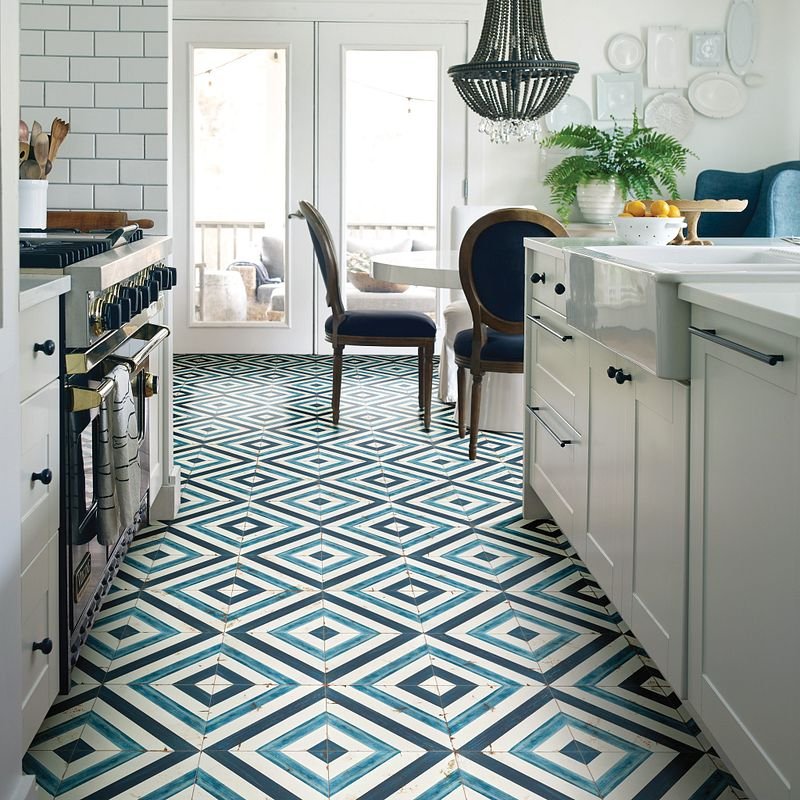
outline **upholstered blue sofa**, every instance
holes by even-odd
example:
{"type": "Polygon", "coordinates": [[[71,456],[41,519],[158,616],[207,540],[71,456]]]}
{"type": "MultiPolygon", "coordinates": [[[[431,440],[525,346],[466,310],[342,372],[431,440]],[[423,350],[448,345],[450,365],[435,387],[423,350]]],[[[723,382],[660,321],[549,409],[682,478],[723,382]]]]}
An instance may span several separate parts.
{"type": "Polygon", "coordinates": [[[745,199],[749,200],[747,209],[740,213],[703,213],[699,222],[698,230],[701,237],[775,237],[800,235],[800,161],[789,161],[749,173],[741,173],[717,170],[706,170],[697,175],[695,199],[745,199]]]}

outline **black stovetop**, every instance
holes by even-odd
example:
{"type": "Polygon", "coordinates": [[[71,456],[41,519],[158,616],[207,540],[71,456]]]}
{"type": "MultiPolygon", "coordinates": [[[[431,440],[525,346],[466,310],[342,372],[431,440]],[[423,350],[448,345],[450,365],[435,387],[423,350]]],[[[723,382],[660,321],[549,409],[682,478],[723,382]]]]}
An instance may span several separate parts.
{"type": "MultiPolygon", "coordinates": [[[[45,230],[26,237],[26,231],[21,231],[20,244],[20,267],[24,269],[36,268],[55,269],[62,269],[83,260],[108,251],[112,249],[114,240],[110,237],[119,232],[100,231],[82,235],[72,231],[45,230]]],[[[129,233],[124,240],[116,239],[120,243],[129,243],[143,238],[142,231],[138,229],[129,233]]]]}

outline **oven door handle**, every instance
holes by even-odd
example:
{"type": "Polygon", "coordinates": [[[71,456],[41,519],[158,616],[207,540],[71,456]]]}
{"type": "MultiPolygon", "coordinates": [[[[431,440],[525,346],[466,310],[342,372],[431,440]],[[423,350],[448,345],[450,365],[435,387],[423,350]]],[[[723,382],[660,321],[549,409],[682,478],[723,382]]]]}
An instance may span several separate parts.
{"type": "Polygon", "coordinates": [[[148,358],[151,352],[168,338],[170,334],[170,330],[168,327],[151,324],[144,326],[148,333],[153,332],[145,340],[146,344],[132,356],[113,355],[108,357],[108,361],[126,366],[132,375],[136,374],[141,370],[148,358]]]}
{"type": "Polygon", "coordinates": [[[99,408],[102,403],[107,400],[115,387],[115,382],[113,378],[106,378],[95,388],[73,387],[68,387],[69,396],[68,399],[68,406],[71,413],[86,411],[95,408],[99,408]]]}

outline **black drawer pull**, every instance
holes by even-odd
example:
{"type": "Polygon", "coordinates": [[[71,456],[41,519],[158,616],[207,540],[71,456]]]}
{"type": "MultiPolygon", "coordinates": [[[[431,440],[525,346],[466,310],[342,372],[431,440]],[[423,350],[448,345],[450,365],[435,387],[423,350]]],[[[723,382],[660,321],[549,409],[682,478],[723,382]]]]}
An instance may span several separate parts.
{"type": "Polygon", "coordinates": [[[691,334],[739,353],[771,366],[775,366],[779,363],[785,360],[783,355],[777,354],[766,354],[724,338],[717,335],[715,329],[701,329],[694,326],[689,326],[689,330],[691,334]]]}
{"type": "Polygon", "coordinates": [[[528,319],[540,328],[563,342],[571,341],[574,337],[570,335],[563,335],[551,328],[541,322],[541,317],[539,316],[528,315],[528,319]]]}
{"type": "Polygon", "coordinates": [[[32,645],[32,651],[41,651],[44,655],[48,655],[52,652],[53,648],[53,641],[49,638],[45,638],[40,642],[34,642],[32,645]]]}
{"type": "Polygon", "coordinates": [[[533,415],[547,432],[562,449],[569,445],[575,444],[572,440],[562,439],[543,419],[538,412],[542,409],[541,408],[528,405],[527,408],[533,415]]]}
{"type": "Polygon", "coordinates": [[[546,281],[546,277],[545,273],[537,273],[535,272],[531,274],[530,279],[533,284],[541,283],[544,285],[546,281]]]}
{"type": "Polygon", "coordinates": [[[562,295],[566,292],[566,288],[564,284],[559,282],[555,285],[554,290],[555,294],[558,295],[562,295]]]}
{"type": "Polygon", "coordinates": [[[45,468],[40,473],[31,473],[31,481],[33,482],[40,481],[44,485],[48,485],[52,482],[53,476],[52,472],[49,468],[45,468]]]}
{"type": "Polygon", "coordinates": [[[54,355],[56,348],[55,341],[48,339],[41,343],[34,343],[33,349],[34,353],[41,352],[48,356],[54,355]]]}

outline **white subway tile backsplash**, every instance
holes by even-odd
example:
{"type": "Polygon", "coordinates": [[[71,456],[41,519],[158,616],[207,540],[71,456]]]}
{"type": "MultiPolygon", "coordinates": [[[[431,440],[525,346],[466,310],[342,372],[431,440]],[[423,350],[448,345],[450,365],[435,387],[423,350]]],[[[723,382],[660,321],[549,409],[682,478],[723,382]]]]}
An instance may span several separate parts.
{"type": "Polygon", "coordinates": [[[20,30],[20,51],[21,55],[44,55],[44,32],[35,30],[20,30]]]}
{"type": "Polygon", "coordinates": [[[99,134],[96,139],[96,157],[100,158],[135,159],[144,157],[144,136],[140,135],[122,134],[113,135],[99,134]]]}
{"type": "Polygon", "coordinates": [[[45,106],[22,106],[20,110],[20,117],[31,125],[34,120],[39,121],[45,132],[49,132],[52,119],[56,117],[60,117],[68,120],[70,112],[68,108],[45,106]]]}
{"type": "Polygon", "coordinates": [[[167,129],[167,114],[166,109],[120,109],[120,132],[125,133],[159,133],[167,129]]]}
{"type": "Polygon", "coordinates": [[[23,55],[20,59],[21,78],[25,80],[69,80],[69,61],[68,57],[46,56],[27,56],[23,55]]]}
{"type": "Polygon", "coordinates": [[[167,29],[167,9],[164,7],[154,7],[150,8],[142,7],[138,8],[132,7],[120,8],[120,30],[126,30],[149,31],[163,31],[167,29]]]}
{"type": "Polygon", "coordinates": [[[94,187],[90,185],[79,185],[71,184],[67,185],[55,184],[48,187],[48,207],[52,209],[93,209],[94,187]]]}
{"type": "Polygon", "coordinates": [[[143,208],[143,186],[97,186],[94,191],[95,207],[99,209],[126,209],[139,210],[143,208]]]}
{"type": "Polygon", "coordinates": [[[72,159],[71,164],[72,183],[99,184],[117,184],[119,180],[119,162],[115,159],[72,159]]]}
{"type": "Polygon", "coordinates": [[[38,81],[20,81],[20,102],[22,106],[44,106],[44,91],[45,83],[38,81]]]}
{"type": "Polygon", "coordinates": [[[144,53],[144,34],[140,32],[96,32],[95,37],[95,54],[99,56],[118,56],[141,57],[144,53]]]}
{"type": "Polygon", "coordinates": [[[150,233],[154,235],[166,235],[169,233],[168,224],[168,212],[146,208],[135,212],[134,218],[138,217],[150,219],[154,222],[154,226],[150,233]]]}
{"type": "Polygon", "coordinates": [[[120,111],[116,109],[77,109],[72,109],[70,122],[73,130],[88,133],[115,133],[119,131],[119,119],[120,111]]]}
{"type": "Polygon", "coordinates": [[[20,27],[24,29],[47,30],[69,30],[70,26],[69,21],[70,10],[67,6],[61,7],[22,4],[20,8],[20,27]]]}
{"type": "Polygon", "coordinates": [[[146,32],[144,35],[145,49],[144,54],[148,57],[166,57],[168,54],[168,34],[165,32],[146,32]]]}
{"type": "Polygon", "coordinates": [[[76,133],[71,131],[63,143],[59,151],[59,158],[94,158],[95,154],[95,134],[76,133]]]}
{"type": "Polygon", "coordinates": [[[144,205],[148,208],[167,211],[167,186],[144,186],[144,205]]]}
{"type": "MultiPolygon", "coordinates": [[[[95,91],[95,106],[113,108],[142,108],[144,101],[143,85],[139,83],[117,83],[115,84],[97,84],[95,91]]],[[[122,127],[123,133],[126,128],[122,127]]]]}
{"type": "Polygon", "coordinates": [[[93,32],[75,31],[45,31],[45,55],[94,56],[94,36],[93,32]]]}
{"type": "Polygon", "coordinates": [[[94,0],[94,5],[99,6],[142,6],[142,0],[94,0]]]}
{"type": "Polygon", "coordinates": [[[157,82],[168,82],[168,58],[120,58],[120,80],[124,81],[157,82]]]}
{"type": "Polygon", "coordinates": [[[156,84],[146,84],[144,87],[144,103],[146,108],[157,108],[166,109],[168,106],[168,100],[169,96],[168,89],[168,84],[160,83],[156,84]]]}
{"type": "Polygon", "coordinates": [[[120,29],[120,9],[112,6],[106,7],[93,7],[75,7],[71,9],[70,20],[71,30],[100,31],[105,30],[114,31],[120,29]]]}
{"type": "Polygon", "coordinates": [[[48,176],[48,180],[50,184],[66,184],[70,183],[70,160],[65,158],[60,157],[60,153],[53,165],[52,170],[48,176]]]}
{"type": "Polygon", "coordinates": [[[168,139],[166,134],[149,134],[145,136],[145,157],[149,159],[167,159],[168,155],[168,139]]]}
{"type": "Polygon", "coordinates": [[[117,82],[119,78],[119,59],[106,57],[95,57],[91,58],[79,57],[71,57],[70,62],[70,80],[93,82],[117,82]]]}
{"type": "Polygon", "coordinates": [[[120,165],[120,182],[124,184],[139,184],[166,185],[168,176],[167,162],[154,160],[121,160],[120,165]]]}
{"type": "Polygon", "coordinates": [[[60,81],[50,81],[45,84],[47,104],[71,107],[91,107],[94,103],[95,88],[93,83],[75,83],[60,81]]]}

